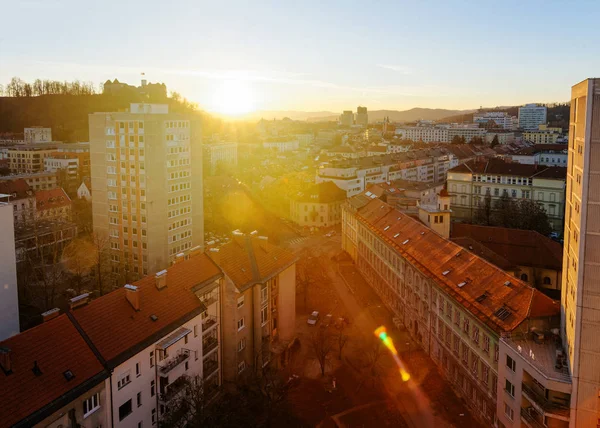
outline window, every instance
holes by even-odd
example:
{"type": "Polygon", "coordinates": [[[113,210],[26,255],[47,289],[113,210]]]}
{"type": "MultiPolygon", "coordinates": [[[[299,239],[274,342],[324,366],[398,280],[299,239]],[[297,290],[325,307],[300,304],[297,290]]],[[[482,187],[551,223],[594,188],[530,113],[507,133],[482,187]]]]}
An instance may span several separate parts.
{"type": "Polygon", "coordinates": [[[141,392],[138,392],[137,395],[137,407],[140,407],[142,404],[141,392]]]}
{"type": "Polygon", "coordinates": [[[142,428],[143,426],[143,424],[141,420],[140,422],[138,422],[137,426],[138,428],[142,428]]]}
{"type": "Polygon", "coordinates": [[[489,382],[489,367],[486,365],[482,363],[481,379],[483,383],[483,384],[487,386],[489,382]]]}
{"type": "Polygon", "coordinates": [[[516,370],[516,361],[513,359],[508,355],[506,357],[506,366],[513,372],[517,371],[516,370]]]}
{"type": "Polygon", "coordinates": [[[551,279],[548,277],[544,277],[543,281],[544,285],[551,285],[551,279]]]}
{"type": "Polygon", "coordinates": [[[499,358],[499,345],[497,344],[495,344],[494,349],[495,347],[494,362],[498,362],[499,358]]]}
{"type": "Polygon", "coordinates": [[[141,365],[138,361],[138,363],[136,363],[136,377],[142,376],[141,375],[141,365]]]}
{"type": "Polygon", "coordinates": [[[83,418],[87,418],[87,417],[98,409],[100,408],[100,397],[98,392],[87,399],[83,401],[83,418]]]}
{"type": "Polygon", "coordinates": [[[156,423],[156,410],[154,407],[152,410],[152,424],[155,425],[156,423]]]}
{"type": "Polygon", "coordinates": [[[528,280],[528,275],[524,273],[522,275],[521,273],[520,279],[523,281],[527,282],[528,280]]]}
{"type": "Polygon", "coordinates": [[[489,336],[485,335],[483,337],[483,350],[485,351],[486,355],[489,355],[490,345],[490,340],[489,336]]]}
{"type": "Polygon", "coordinates": [[[244,317],[241,317],[237,322],[238,331],[242,330],[245,326],[245,322],[244,317]]]}
{"type": "Polygon", "coordinates": [[[514,417],[514,412],[512,408],[505,402],[504,405],[504,412],[507,418],[512,421],[514,417]]]}
{"type": "Polygon", "coordinates": [[[238,352],[240,352],[245,349],[246,345],[246,338],[242,338],[238,343],[238,352]]]}
{"type": "Polygon", "coordinates": [[[132,400],[130,399],[119,407],[119,421],[121,421],[127,417],[128,415],[132,413],[132,400]]]}
{"type": "Polygon", "coordinates": [[[118,378],[117,385],[119,390],[131,382],[130,376],[130,372],[128,371],[124,373],[118,378]]]}
{"type": "Polygon", "coordinates": [[[476,326],[474,326],[473,329],[473,341],[477,344],[479,344],[479,328],[476,326]]]}
{"type": "Polygon", "coordinates": [[[262,284],[261,287],[261,304],[265,304],[267,303],[268,295],[268,289],[266,284],[262,284]]]}
{"type": "Polygon", "coordinates": [[[463,330],[468,336],[469,332],[470,323],[468,318],[465,318],[463,322],[463,330]]]}
{"type": "Polygon", "coordinates": [[[268,308],[266,305],[261,311],[261,326],[264,326],[268,321],[268,308]]]}
{"type": "Polygon", "coordinates": [[[150,366],[151,368],[154,367],[154,351],[150,351],[150,366]]]}
{"type": "Polygon", "coordinates": [[[245,361],[241,361],[238,365],[238,374],[243,372],[245,369],[246,368],[245,361]]]}
{"type": "Polygon", "coordinates": [[[237,303],[237,308],[239,309],[243,307],[244,305],[244,301],[245,297],[243,296],[242,296],[238,298],[237,303]]]}
{"type": "Polygon", "coordinates": [[[198,326],[196,325],[194,325],[194,337],[197,337],[198,335],[198,326]]]}
{"type": "Polygon", "coordinates": [[[154,397],[155,393],[155,380],[152,380],[151,383],[151,397],[154,397]]]}
{"type": "Polygon", "coordinates": [[[507,379],[506,378],[505,385],[505,390],[510,396],[514,398],[515,389],[513,384],[507,379]]]}

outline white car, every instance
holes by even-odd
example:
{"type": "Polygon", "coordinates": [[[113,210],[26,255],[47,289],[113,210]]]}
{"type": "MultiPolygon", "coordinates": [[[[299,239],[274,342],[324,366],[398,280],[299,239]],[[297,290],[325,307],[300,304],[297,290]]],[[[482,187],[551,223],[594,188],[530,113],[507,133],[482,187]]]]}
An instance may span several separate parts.
{"type": "Polygon", "coordinates": [[[319,312],[317,311],[313,311],[309,316],[307,322],[310,325],[316,325],[319,319],[319,312]]]}

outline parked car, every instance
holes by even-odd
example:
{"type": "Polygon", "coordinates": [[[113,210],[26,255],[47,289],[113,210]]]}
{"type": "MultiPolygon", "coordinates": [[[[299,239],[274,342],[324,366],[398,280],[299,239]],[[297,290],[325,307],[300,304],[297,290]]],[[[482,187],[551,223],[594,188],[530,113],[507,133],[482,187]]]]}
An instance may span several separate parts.
{"type": "Polygon", "coordinates": [[[321,325],[321,327],[326,328],[331,324],[332,318],[332,314],[327,314],[324,320],[321,325]]]}
{"type": "Polygon", "coordinates": [[[313,311],[309,316],[307,322],[310,325],[316,325],[319,319],[319,312],[317,311],[313,311]]]}

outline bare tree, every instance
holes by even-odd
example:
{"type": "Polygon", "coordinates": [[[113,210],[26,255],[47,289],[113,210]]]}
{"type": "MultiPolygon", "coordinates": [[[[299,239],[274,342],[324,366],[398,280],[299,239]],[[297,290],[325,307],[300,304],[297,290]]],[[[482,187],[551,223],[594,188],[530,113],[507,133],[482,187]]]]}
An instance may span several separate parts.
{"type": "Polygon", "coordinates": [[[304,309],[308,310],[308,295],[310,290],[318,283],[326,280],[326,275],[322,266],[317,257],[307,250],[304,253],[297,264],[296,273],[296,282],[299,289],[302,289],[304,294],[303,299],[304,309]]]}
{"type": "Polygon", "coordinates": [[[94,258],[94,264],[95,288],[100,296],[101,296],[107,292],[107,288],[110,278],[110,270],[109,240],[107,236],[104,236],[94,233],[91,238],[92,243],[94,248],[93,252],[94,258]]]}
{"type": "Polygon", "coordinates": [[[317,330],[310,336],[309,341],[309,345],[312,352],[314,356],[317,360],[320,366],[322,376],[324,376],[326,368],[328,362],[328,358],[333,349],[332,341],[325,328],[317,328],[317,330]]]}
{"type": "Polygon", "coordinates": [[[337,332],[336,337],[337,346],[338,354],[338,359],[342,361],[342,352],[348,341],[349,337],[345,332],[346,328],[348,324],[345,317],[341,317],[335,325],[335,328],[337,332]]]}
{"type": "Polygon", "coordinates": [[[68,243],[62,254],[62,262],[66,271],[72,275],[74,280],[74,284],[77,294],[81,294],[84,283],[92,271],[95,266],[96,260],[94,243],[87,239],[77,238],[68,243]]]}

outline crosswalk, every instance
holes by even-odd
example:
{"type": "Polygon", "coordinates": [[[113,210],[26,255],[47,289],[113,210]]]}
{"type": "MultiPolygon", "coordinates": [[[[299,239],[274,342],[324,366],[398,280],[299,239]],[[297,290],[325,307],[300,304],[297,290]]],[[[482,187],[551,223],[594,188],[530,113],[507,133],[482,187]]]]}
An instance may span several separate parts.
{"type": "Polygon", "coordinates": [[[298,237],[287,241],[287,244],[291,246],[300,244],[304,242],[310,238],[307,237],[298,237]]]}

